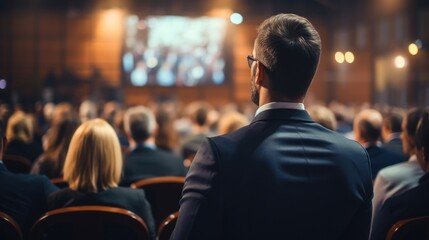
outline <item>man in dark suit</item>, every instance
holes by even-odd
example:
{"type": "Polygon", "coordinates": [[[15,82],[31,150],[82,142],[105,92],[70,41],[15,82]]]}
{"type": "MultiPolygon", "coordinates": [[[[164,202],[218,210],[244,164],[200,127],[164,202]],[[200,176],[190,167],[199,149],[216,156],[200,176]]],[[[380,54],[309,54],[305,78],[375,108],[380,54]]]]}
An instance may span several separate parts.
{"type": "Polygon", "coordinates": [[[137,106],[127,110],[124,117],[124,126],[133,150],[125,157],[124,169],[123,167],[124,176],[121,185],[128,185],[136,181],[151,177],[170,176],[185,176],[185,169],[181,158],[170,153],[156,148],[155,141],[156,121],[153,112],[148,108],[141,106],[137,106]]]}
{"type": "Polygon", "coordinates": [[[2,121],[0,118],[0,211],[4,212],[13,218],[20,226],[25,235],[28,232],[33,223],[46,209],[46,200],[48,195],[57,190],[57,189],[46,176],[41,176],[21,174],[15,174],[11,172],[6,168],[1,160],[5,151],[7,140],[5,136],[4,126],[2,121]]]}
{"type": "Polygon", "coordinates": [[[384,168],[391,165],[399,163],[404,161],[402,155],[381,147],[381,141],[380,143],[382,121],[383,121],[381,113],[379,111],[372,109],[365,109],[358,113],[354,121],[354,135],[356,140],[365,147],[369,155],[371,162],[372,175],[373,179],[375,179],[379,171],[384,168]]]}
{"type": "Polygon", "coordinates": [[[183,192],[179,216],[172,239],[206,239],[364,239],[368,238],[371,216],[372,183],[369,158],[362,146],[314,122],[304,109],[303,101],[318,66],[321,44],[318,33],[306,19],[293,14],[279,14],[264,21],[259,28],[252,56],[248,56],[248,63],[251,70],[252,99],[259,107],[251,124],[229,134],[206,139],[200,148],[188,173],[183,192]]]}

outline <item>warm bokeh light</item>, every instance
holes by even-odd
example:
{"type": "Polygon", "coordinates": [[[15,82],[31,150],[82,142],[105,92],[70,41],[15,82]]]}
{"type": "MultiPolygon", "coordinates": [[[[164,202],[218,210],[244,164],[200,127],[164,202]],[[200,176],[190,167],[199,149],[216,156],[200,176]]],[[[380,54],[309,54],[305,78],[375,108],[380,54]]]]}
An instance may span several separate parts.
{"type": "Polygon", "coordinates": [[[351,52],[349,51],[345,53],[345,61],[348,63],[353,63],[355,59],[354,54],[351,52]]]}
{"type": "Polygon", "coordinates": [[[406,61],[404,57],[402,56],[396,56],[394,61],[396,69],[397,68],[404,68],[406,64],[406,61]]]}
{"type": "Polygon", "coordinates": [[[233,24],[234,24],[238,25],[242,23],[243,21],[243,16],[239,13],[233,13],[232,15],[231,13],[230,20],[233,24]]]}
{"type": "Polygon", "coordinates": [[[418,53],[418,47],[415,43],[411,43],[410,45],[409,43],[408,50],[411,55],[417,55],[418,53]]]}
{"type": "Polygon", "coordinates": [[[336,52],[335,55],[335,59],[337,63],[343,63],[345,59],[344,54],[341,52],[336,52]]]}

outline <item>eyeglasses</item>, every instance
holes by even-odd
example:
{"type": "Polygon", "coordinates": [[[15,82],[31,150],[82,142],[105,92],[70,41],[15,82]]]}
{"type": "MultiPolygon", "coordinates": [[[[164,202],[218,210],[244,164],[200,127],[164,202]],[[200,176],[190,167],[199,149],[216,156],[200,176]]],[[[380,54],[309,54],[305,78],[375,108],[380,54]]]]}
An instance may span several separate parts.
{"type": "Polygon", "coordinates": [[[259,61],[252,56],[250,55],[247,56],[247,62],[250,69],[254,61],[259,61]]]}

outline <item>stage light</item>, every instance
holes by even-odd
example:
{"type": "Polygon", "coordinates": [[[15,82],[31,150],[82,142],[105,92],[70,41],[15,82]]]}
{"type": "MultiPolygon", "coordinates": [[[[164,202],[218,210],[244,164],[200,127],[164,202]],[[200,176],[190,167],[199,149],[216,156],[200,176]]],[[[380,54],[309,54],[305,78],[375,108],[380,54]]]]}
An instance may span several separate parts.
{"type": "Polygon", "coordinates": [[[233,24],[234,24],[238,25],[242,23],[243,21],[243,16],[239,13],[233,13],[232,15],[231,13],[230,20],[233,24]]]}
{"type": "Polygon", "coordinates": [[[409,43],[408,50],[411,55],[417,55],[418,53],[418,47],[415,43],[411,43],[410,45],[409,43]]]}
{"type": "Polygon", "coordinates": [[[345,59],[344,55],[343,53],[338,51],[338,52],[335,53],[335,59],[337,63],[343,63],[345,59]]]}
{"type": "Polygon", "coordinates": [[[158,59],[155,57],[150,57],[147,61],[147,67],[150,68],[155,68],[158,64],[158,59]]]}
{"type": "Polygon", "coordinates": [[[394,61],[395,67],[401,69],[405,67],[406,63],[406,61],[404,57],[399,55],[400,56],[396,56],[394,61]]]}
{"type": "Polygon", "coordinates": [[[349,51],[345,53],[345,61],[348,63],[353,63],[355,59],[354,54],[351,52],[349,51]]]}
{"type": "Polygon", "coordinates": [[[1,79],[0,82],[0,89],[5,89],[7,84],[6,80],[5,79],[1,79]]]}

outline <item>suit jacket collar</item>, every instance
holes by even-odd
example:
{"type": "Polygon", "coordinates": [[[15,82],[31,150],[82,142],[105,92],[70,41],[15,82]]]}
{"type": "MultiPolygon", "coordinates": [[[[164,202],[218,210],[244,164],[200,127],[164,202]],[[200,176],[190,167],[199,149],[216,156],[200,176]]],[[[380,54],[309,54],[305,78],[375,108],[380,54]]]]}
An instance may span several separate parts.
{"type": "Polygon", "coordinates": [[[258,114],[252,121],[253,124],[253,122],[269,120],[287,120],[291,121],[310,122],[314,122],[310,116],[305,110],[289,109],[269,109],[271,110],[266,110],[258,114]]]}

